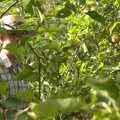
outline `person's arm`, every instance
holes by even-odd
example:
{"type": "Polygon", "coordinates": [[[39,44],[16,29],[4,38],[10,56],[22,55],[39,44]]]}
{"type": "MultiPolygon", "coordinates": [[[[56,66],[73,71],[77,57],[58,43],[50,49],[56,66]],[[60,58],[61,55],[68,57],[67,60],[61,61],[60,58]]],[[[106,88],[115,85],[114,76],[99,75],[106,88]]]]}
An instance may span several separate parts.
{"type": "Polygon", "coordinates": [[[0,36],[1,49],[0,52],[0,64],[6,67],[7,68],[11,67],[13,62],[15,62],[13,61],[17,59],[16,58],[13,54],[12,56],[11,52],[8,50],[4,48],[9,44],[14,42],[15,43],[17,39],[15,36],[5,34],[4,36],[0,36]]]}

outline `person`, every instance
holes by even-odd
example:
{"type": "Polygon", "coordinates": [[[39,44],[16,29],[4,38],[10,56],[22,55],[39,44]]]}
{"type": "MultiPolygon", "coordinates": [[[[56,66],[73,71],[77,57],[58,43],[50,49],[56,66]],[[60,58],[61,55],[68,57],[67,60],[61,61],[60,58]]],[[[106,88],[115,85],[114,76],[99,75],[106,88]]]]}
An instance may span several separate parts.
{"type": "MultiPolygon", "coordinates": [[[[16,56],[12,54],[12,52],[7,49],[7,46],[10,44],[16,45],[17,46],[19,41],[23,35],[31,35],[31,31],[19,30],[16,28],[22,24],[24,24],[23,19],[24,21],[23,17],[14,15],[5,15],[7,16],[3,16],[0,21],[1,25],[1,29],[4,29],[4,32],[2,33],[0,33],[0,86],[4,84],[2,83],[7,83],[6,93],[8,93],[4,95],[0,90],[0,94],[1,98],[5,96],[5,100],[12,99],[16,99],[16,94],[21,93],[19,92],[24,92],[28,90],[29,90],[29,86],[27,81],[25,80],[21,80],[17,81],[16,78],[16,74],[18,74],[22,69],[21,70],[22,63],[18,60],[16,56]]],[[[3,108],[1,108],[2,105],[0,104],[0,111],[2,111],[4,117],[5,115],[6,117],[6,108],[8,112],[9,111],[8,108],[5,107],[7,106],[3,106],[3,108]]],[[[22,102],[22,105],[19,106],[22,108],[25,106],[27,106],[23,104],[27,102],[22,102]]]]}
{"type": "Polygon", "coordinates": [[[0,37],[1,50],[0,53],[0,63],[1,67],[0,72],[0,82],[7,81],[8,83],[8,96],[13,96],[17,93],[21,91],[24,91],[28,89],[28,85],[27,81],[23,80],[17,81],[15,80],[16,74],[21,71],[21,66],[20,62],[18,62],[16,57],[13,55],[12,54],[9,50],[6,49],[6,46],[12,43],[12,44],[16,45],[18,41],[19,39],[20,41],[21,35],[17,34],[17,26],[21,25],[22,23],[23,25],[23,17],[19,16],[11,15],[7,15],[3,17],[2,16],[1,23],[1,27],[6,30],[5,31],[4,34],[1,34],[0,37]]]}

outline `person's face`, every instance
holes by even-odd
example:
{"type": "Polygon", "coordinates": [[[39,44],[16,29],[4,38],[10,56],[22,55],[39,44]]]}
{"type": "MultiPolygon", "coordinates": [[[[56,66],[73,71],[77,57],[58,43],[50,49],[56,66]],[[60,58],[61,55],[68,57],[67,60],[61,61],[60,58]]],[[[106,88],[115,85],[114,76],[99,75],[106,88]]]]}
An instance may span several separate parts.
{"type": "Polygon", "coordinates": [[[10,51],[5,48],[7,45],[13,43],[11,44],[17,45],[19,44],[17,44],[20,39],[24,36],[34,36],[35,34],[35,32],[33,31],[21,31],[23,30],[19,31],[20,30],[16,31],[9,31],[3,35],[0,35],[0,43],[2,44],[2,48],[3,48],[0,52],[1,53],[6,54],[4,55],[8,56],[9,59],[13,61],[17,59],[16,58],[13,54],[12,55],[10,51]]]}
{"type": "Polygon", "coordinates": [[[6,34],[8,33],[5,34],[0,36],[0,43],[2,44],[2,48],[0,52],[1,53],[5,55],[12,61],[16,60],[16,58],[13,54],[12,55],[10,51],[5,48],[7,45],[12,43],[17,44],[18,38],[19,40],[18,36],[15,36],[17,35],[10,33],[12,34],[6,34]]]}

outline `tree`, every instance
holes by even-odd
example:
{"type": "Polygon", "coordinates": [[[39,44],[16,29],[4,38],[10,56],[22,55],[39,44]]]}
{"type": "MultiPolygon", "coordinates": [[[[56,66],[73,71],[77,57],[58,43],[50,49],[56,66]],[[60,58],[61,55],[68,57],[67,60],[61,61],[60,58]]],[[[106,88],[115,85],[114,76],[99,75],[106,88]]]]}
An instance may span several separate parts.
{"type": "MultiPolygon", "coordinates": [[[[33,91],[28,91],[28,93],[20,93],[15,96],[21,100],[28,100],[29,102],[34,101],[25,112],[26,114],[34,119],[52,119],[56,117],[60,119],[71,119],[74,117],[81,117],[82,112],[84,117],[88,117],[92,118],[96,120],[107,119],[111,120],[116,119],[120,119],[119,106],[119,81],[120,75],[119,70],[120,66],[119,59],[120,55],[119,48],[119,43],[112,42],[111,37],[115,34],[119,35],[119,8],[120,4],[119,0],[103,0],[99,1],[95,0],[84,0],[80,1],[76,0],[66,0],[62,1],[58,0],[57,1],[49,0],[40,1],[36,0],[21,0],[15,2],[12,7],[8,7],[7,11],[6,13],[23,15],[25,18],[25,24],[18,29],[28,30],[33,29],[37,34],[32,38],[24,35],[21,40],[20,44],[20,48],[13,48],[13,46],[9,48],[12,52],[18,56],[24,65],[23,72],[19,73],[16,77],[17,80],[27,79],[30,83],[33,91]],[[24,55],[23,55],[21,51],[24,51],[24,55]]],[[[3,6],[8,6],[14,2],[13,0],[2,0],[0,3],[3,6]]],[[[1,15],[6,10],[2,6],[1,15]]]]}

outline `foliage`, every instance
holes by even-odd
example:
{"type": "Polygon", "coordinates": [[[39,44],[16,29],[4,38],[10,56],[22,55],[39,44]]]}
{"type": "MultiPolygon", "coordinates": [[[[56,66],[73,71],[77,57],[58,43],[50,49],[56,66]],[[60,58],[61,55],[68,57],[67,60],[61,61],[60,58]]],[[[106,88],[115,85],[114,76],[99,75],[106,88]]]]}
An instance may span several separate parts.
{"type": "MultiPolygon", "coordinates": [[[[120,119],[120,106],[119,102],[120,98],[119,96],[120,92],[120,60],[119,62],[120,54],[119,43],[112,43],[111,38],[112,34],[119,34],[119,29],[120,9],[119,11],[120,4],[119,0],[99,0],[101,1],[95,0],[50,0],[19,0],[17,4],[10,9],[6,14],[17,14],[21,15],[25,17],[25,24],[17,29],[30,30],[34,30],[36,33],[36,35],[32,37],[26,36],[24,35],[19,43],[20,47],[16,48],[12,46],[8,46],[8,49],[12,51],[21,61],[24,64],[23,71],[16,76],[17,80],[25,79],[29,80],[32,92],[22,93],[15,96],[21,100],[32,102],[28,108],[25,115],[29,116],[33,119],[41,120],[48,119],[59,119],[63,120],[65,116],[69,113],[77,112],[81,114],[83,110],[87,113],[88,111],[92,113],[92,119],[97,120],[101,119],[106,120],[120,119]],[[20,54],[22,50],[25,54],[20,54]],[[80,101],[78,103],[77,101],[79,97],[80,101]],[[28,95],[25,97],[26,93],[28,95]]],[[[2,0],[0,2],[1,8],[0,13],[2,14],[5,10],[5,8],[10,6],[14,0],[2,0]]],[[[3,89],[0,92],[5,93],[6,85],[2,85],[3,89]]]]}

